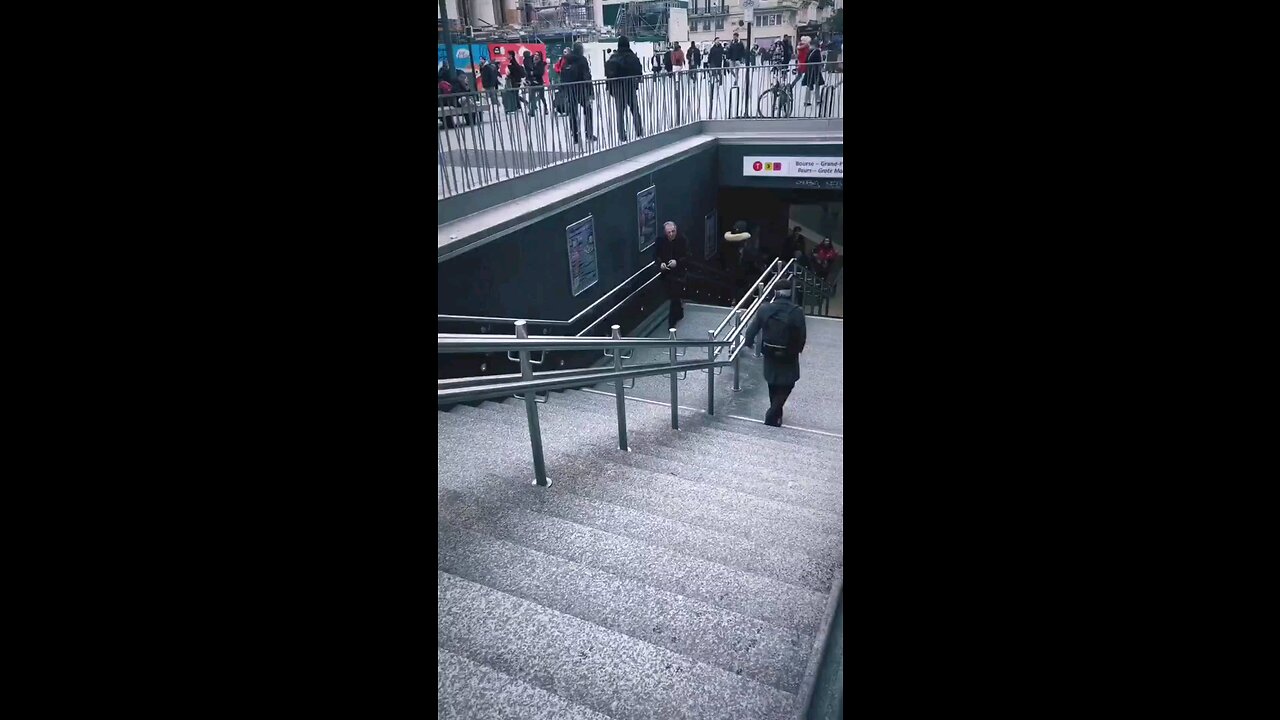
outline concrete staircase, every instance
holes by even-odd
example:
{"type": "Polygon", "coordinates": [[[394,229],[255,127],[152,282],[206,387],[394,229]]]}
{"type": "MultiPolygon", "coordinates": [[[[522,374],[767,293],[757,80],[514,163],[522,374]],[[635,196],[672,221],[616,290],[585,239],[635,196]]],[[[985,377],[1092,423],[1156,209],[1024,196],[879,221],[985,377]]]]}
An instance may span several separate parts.
{"type": "Polygon", "coordinates": [[[441,718],[791,718],[803,716],[842,576],[843,438],[679,410],[681,431],[670,429],[670,407],[633,400],[627,402],[630,453],[618,450],[614,397],[567,390],[539,407],[550,488],[535,488],[524,404],[516,398],[438,412],[438,683],[441,718]]]}

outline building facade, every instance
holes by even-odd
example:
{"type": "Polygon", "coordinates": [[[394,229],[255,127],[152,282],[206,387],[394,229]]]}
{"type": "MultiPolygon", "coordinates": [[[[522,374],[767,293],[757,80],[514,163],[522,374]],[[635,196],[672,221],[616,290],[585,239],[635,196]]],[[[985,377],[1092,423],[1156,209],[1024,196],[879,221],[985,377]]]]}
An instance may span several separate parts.
{"type": "MultiPolygon", "coordinates": [[[[757,0],[754,9],[754,22],[751,30],[752,42],[765,50],[784,36],[790,36],[793,44],[797,42],[796,29],[811,23],[822,22],[843,6],[843,0],[837,0],[829,6],[820,9],[816,0],[757,0]]],[[[727,42],[734,32],[738,32],[741,40],[746,41],[747,32],[741,0],[690,0],[689,17],[690,40],[699,44],[709,43],[718,37],[727,42]]]]}

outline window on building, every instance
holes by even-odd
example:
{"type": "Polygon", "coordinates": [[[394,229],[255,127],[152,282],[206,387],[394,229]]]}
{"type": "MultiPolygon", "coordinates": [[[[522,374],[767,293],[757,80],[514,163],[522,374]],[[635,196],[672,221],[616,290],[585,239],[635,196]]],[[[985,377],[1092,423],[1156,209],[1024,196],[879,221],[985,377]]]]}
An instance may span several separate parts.
{"type": "Polygon", "coordinates": [[[711,25],[710,20],[705,20],[702,24],[702,30],[705,32],[709,32],[711,29],[711,25]]]}
{"type": "Polygon", "coordinates": [[[724,18],[725,17],[721,16],[716,18],[715,26],[717,30],[724,30],[724,18]]]}

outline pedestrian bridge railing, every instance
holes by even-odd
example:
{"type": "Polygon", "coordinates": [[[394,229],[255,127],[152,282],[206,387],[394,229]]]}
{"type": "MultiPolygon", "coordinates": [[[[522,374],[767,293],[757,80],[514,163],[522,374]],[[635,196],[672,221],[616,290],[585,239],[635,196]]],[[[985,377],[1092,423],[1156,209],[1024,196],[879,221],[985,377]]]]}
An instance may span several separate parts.
{"type": "Polygon", "coordinates": [[[636,139],[706,120],[812,118],[843,118],[843,62],[805,65],[760,65],[711,68],[561,84],[510,87],[504,79],[502,88],[481,88],[474,92],[437,95],[438,198],[450,197],[587,155],[621,146],[636,139]]]}
{"type": "Polygon", "coordinates": [[[622,338],[619,325],[612,325],[612,338],[589,338],[565,336],[529,336],[526,320],[515,320],[515,335],[438,334],[438,353],[505,352],[513,361],[512,352],[518,354],[520,375],[455,378],[438,381],[438,406],[514,396],[523,398],[526,407],[536,486],[550,486],[543,457],[538,404],[549,401],[551,390],[580,389],[612,381],[615,388],[619,449],[628,451],[624,381],[666,374],[670,379],[671,427],[678,430],[679,381],[686,379],[689,370],[699,370],[707,374],[707,414],[715,413],[715,371],[732,366],[734,371],[733,391],[739,391],[740,354],[745,344],[745,328],[772,292],[778,280],[792,275],[794,261],[775,259],[717,329],[708,331],[707,340],[679,339],[675,328],[669,329],[669,338],[622,338]],[[613,362],[613,369],[588,368],[534,372],[534,367],[541,364],[547,350],[602,350],[613,362]],[[624,367],[624,361],[638,350],[665,349],[668,353],[667,362],[653,362],[624,367]],[[690,348],[706,348],[706,359],[681,361],[690,348]],[[724,340],[716,338],[732,320],[733,326],[724,340]],[[543,357],[534,361],[532,353],[541,350],[543,357]]]}

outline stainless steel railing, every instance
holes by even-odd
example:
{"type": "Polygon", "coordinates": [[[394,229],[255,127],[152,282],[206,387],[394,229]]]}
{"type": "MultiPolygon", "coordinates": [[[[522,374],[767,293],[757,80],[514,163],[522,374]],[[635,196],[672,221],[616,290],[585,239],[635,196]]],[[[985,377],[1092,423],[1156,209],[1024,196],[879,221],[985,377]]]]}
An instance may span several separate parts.
{"type": "Polygon", "coordinates": [[[438,198],[449,197],[634,141],[638,137],[656,134],[704,120],[769,118],[843,117],[843,81],[842,62],[813,64],[802,69],[796,65],[760,65],[706,68],[619,79],[600,79],[575,83],[482,89],[477,92],[437,95],[438,198]]]}
{"type": "MultiPolygon", "coordinates": [[[[608,382],[614,382],[617,404],[619,449],[628,451],[623,380],[663,374],[671,376],[672,428],[678,429],[677,405],[678,397],[677,374],[693,369],[713,370],[728,365],[728,360],[716,361],[714,354],[717,348],[728,346],[728,341],[677,340],[674,331],[669,339],[621,338],[619,325],[612,326],[613,337],[606,339],[559,336],[528,336],[526,320],[516,320],[514,335],[438,334],[438,353],[517,352],[521,368],[518,381],[512,375],[438,380],[438,405],[518,395],[525,401],[535,473],[534,485],[547,486],[552,483],[547,477],[543,454],[538,409],[538,392],[548,393],[552,390],[582,388],[608,382]],[[612,352],[615,368],[610,372],[596,368],[543,372],[540,378],[534,379],[533,366],[542,362],[532,360],[532,351],[599,349],[612,352]],[[623,369],[624,351],[638,348],[668,348],[671,363],[653,363],[623,369]],[[677,348],[702,347],[708,348],[708,361],[678,362],[677,348]]],[[[707,413],[714,414],[714,386],[710,385],[707,413]]]]}
{"type": "MultiPolygon", "coordinates": [[[[654,267],[655,263],[651,261],[638,271],[568,320],[524,319],[525,323],[547,326],[572,326],[588,315],[593,310],[604,303],[613,295],[626,287],[633,281],[654,267]]],[[[523,320],[518,318],[510,318],[482,316],[437,315],[438,323],[460,322],[473,323],[513,324],[523,320]]],[[[633,297],[662,275],[655,274],[620,302],[604,313],[576,335],[581,336],[601,322],[620,307],[626,304],[633,297]]]]}

